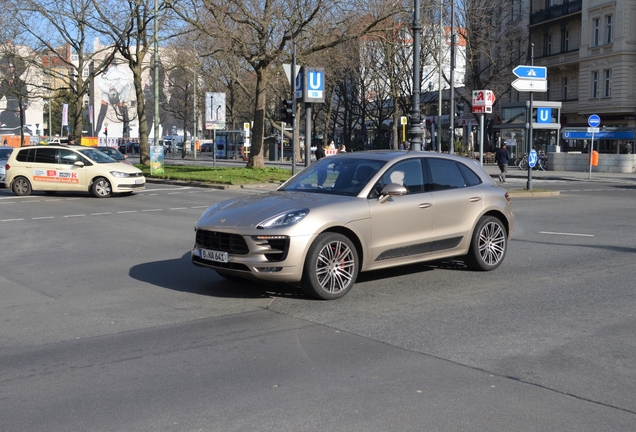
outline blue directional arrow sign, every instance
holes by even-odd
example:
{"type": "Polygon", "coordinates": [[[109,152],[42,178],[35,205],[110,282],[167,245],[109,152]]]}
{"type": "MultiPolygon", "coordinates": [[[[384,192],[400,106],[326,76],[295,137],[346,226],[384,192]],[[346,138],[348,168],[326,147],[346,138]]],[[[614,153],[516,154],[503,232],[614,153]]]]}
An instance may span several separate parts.
{"type": "Polygon", "coordinates": [[[513,69],[513,74],[522,79],[532,79],[536,80],[541,79],[547,79],[547,68],[539,66],[529,66],[519,65],[513,69]]]}
{"type": "Polygon", "coordinates": [[[531,168],[534,168],[538,160],[538,155],[535,149],[532,149],[529,154],[528,157],[528,163],[531,168]]]}
{"type": "Polygon", "coordinates": [[[595,128],[599,126],[601,121],[600,117],[598,115],[594,114],[591,114],[588,119],[588,123],[590,127],[595,128]]]}

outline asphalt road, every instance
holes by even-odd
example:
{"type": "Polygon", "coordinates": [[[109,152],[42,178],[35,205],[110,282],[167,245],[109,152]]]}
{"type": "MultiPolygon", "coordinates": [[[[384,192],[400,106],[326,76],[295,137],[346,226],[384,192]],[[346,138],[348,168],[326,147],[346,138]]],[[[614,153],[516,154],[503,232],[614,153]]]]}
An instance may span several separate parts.
{"type": "Polygon", "coordinates": [[[133,196],[101,200],[82,195],[14,197],[0,189],[0,431],[287,431],[558,430],[577,431],[634,430],[636,411],[635,227],[636,189],[632,184],[571,182],[538,179],[534,187],[562,191],[559,197],[514,199],[517,228],[504,265],[492,273],[466,271],[461,262],[446,261],[360,275],[355,287],[343,300],[324,302],[308,299],[292,286],[229,282],[189,263],[194,221],[209,204],[232,196],[261,192],[256,189],[224,191],[156,185],[133,196]]]}

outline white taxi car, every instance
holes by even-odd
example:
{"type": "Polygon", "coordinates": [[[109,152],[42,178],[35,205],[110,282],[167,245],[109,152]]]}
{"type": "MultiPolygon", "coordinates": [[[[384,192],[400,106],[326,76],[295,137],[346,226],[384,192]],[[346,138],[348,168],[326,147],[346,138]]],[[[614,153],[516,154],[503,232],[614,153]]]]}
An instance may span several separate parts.
{"type": "Polygon", "coordinates": [[[6,170],[5,184],[13,193],[19,196],[30,195],[32,191],[43,191],[49,193],[60,191],[71,191],[88,192],[99,198],[108,197],[115,193],[130,194],[135,191],[144,189],[146,182],[142,172],[138,168],[118,162],[96,148],[59,145],[17,147],[12,153],[5,166],[6,170]]]}

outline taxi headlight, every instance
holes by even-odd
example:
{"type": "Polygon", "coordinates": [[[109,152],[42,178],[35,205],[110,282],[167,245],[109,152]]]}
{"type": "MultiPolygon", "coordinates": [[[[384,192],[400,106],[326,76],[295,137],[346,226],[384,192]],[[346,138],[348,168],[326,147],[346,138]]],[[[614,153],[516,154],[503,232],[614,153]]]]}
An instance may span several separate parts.
{"type": "Polygon", "coordinates": [[[117,171],[111,171],[110,174],[115,177],[121,178],[125,178],[128,177],[128,173],[117,171]]]}

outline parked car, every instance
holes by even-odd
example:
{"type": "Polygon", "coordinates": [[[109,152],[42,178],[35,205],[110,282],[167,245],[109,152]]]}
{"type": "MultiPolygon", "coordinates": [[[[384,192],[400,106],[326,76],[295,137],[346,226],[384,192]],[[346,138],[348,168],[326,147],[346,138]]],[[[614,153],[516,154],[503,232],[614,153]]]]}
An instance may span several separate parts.
{"type": "Polygon", "coordinates": [[[140,152],[139,143],[133,142],[126,142],[120,145],[119,144],[118,150],[123,154],[139,154],[140,152]]]}
{"type": "Polygon", "coordinates": [[[229,278],[247,278],[299,284],[308,295],[322,299],[334,299],[344,296],[354,284],[359,272],[454,257],[462,258],[471,269],[491,271],[503,262],[515,221],[508,192],[498,186],[475,160],[457,156],[426,152],[368,151],[335,155],[321,159],[298,173],[273,192],[242,197],[218,203],[206,209],[195,225],[195,241],[191,256],[194,265],[214,269],[219,275],[229,278]]]}
{"type": "Polygon", "coordinates": [[[5,166],[14,148],[9,146],[0,146],[0,187],[4,185],[6,174],[5,166]]]}
{"type": "Polygon", "coordinates": [[[128,160],[127,155],[122,154],[117,148],[111,147],[97,147],[98,150],[106,154],[117,161],[120,162],[124,163],[128,165],[134,165],[128,160]]]}
{"type": "Polygon", "coordinates": [[[145,188],[145,178],[138,168],[120,163],[94,147],[55,145],[42,145],[17,148],[12,152],[6,164],[6,176],[5,183],[13,193],[19,196],[30,195],[32,191],[43,191],[49,193],[60,191],[72,191],[89,192],[99,198],[108,197],[115,193],[129,194],[145,188]]]}
{"type": "Polygon", "coordinates": [[[214,149],[214,144],[210,142],[205,142],[200,145],[200,151],[203,152],[212,152],[214,149]]]}

